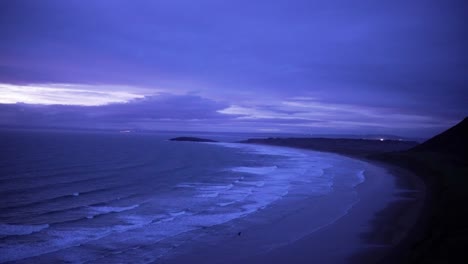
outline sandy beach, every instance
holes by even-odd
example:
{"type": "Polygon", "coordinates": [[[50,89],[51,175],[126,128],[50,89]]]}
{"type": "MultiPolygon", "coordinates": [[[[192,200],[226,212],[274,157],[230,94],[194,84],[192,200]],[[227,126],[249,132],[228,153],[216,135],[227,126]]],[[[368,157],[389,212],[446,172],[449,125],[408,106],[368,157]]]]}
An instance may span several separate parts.
{"type": "MultiPolygon", "coordinates": [[[[162,260],[158,263],[316,263],[378,263],[382,261],[390,263],[400,257],[400,248],[418,220],[424,203],[425,191],[424,185],[419,178],[402,169],[374,162],[367,164],[364,182],[356,187],[359,199],[346,213],[330,224],[326,224],[315,230],[308,230],[307,226],[315,220],[316,213],[333,208],[318,208],[305,201],[300,201],[301,205],[297,207],[298,200],[293,197],[288,197],[248,219],[241,219],[229,227],[223,226],[209,232],[224,232],[221,240],[211,240],[210,234],[200,234],[197,245],[177,248],[174,257],[162,260]],[[274,241],[282,244],[272,249],[266,248],[259,253],[257,245],[270,244],[274,241]],[[291,212],[291,203],[299,209],[291,212]]],[[[332,200],[322,202],[328,205],[333,204],[332,200]]]]}

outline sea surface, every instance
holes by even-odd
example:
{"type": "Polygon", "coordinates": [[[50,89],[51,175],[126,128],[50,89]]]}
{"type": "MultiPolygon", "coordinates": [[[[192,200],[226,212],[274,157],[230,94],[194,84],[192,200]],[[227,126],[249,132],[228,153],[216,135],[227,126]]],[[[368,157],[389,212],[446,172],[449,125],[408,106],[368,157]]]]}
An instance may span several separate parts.
{"type": "MultiPolygon", "coordinates": [[[[300,231],[283,243],[288,243],[339,219],[359,200],[355,190],[356,186],[364,181],[365,163],[333,154],[285,148],[234,143],[214,143],[172,142],[169,135],[123,133],[53,132],[3,131],[0,135],[0,262],[18,261],[26,263],[49,262],[95,263],[118,262],[127,263],[153,263],[177,253],[175,248],[196,243],[198,235],[213,228],[231,227],[240,219],[248,219],[288,197],[303,199],[340,196],[340,201],[333,200],[333,207],[319,212],[306,230],[300,231]]],[[[259,244],[259,249],[272,248],[282,245],[276,241],[267,247],[259,244]]],[[[315,199],[317,206],[325,206],[319,202],[327,199],[315,199]]],[[[211,232],[211,240],[216,241],[216,232],[211,232]]]]}

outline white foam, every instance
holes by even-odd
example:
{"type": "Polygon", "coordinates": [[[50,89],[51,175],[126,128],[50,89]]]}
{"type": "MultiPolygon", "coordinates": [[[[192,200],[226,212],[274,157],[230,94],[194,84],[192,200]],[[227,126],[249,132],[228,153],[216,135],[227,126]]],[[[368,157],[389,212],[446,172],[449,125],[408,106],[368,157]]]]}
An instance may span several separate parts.
{"type": "Polygon", "coordinates": [[[211,185],[201,186],[197,188],[197,190],[202,191],[218,191],[227,190],[233,187],[233,184],[229,184],[225,185],[211,185]]]}
{"type": "Polygon", "coordinates": [[[135,209],[136,208],[140,207],[139,206],[138,204],[134,205],[133,205],[125,207],[121,207],[103,206],[91,206],[88,208],[92,210],[93,215],[87,217],[92,217],[103,214],[112,213],[117,213],[135,209]]]}
{"type": "Polygon", "coordinates": [[[258,187],[263,187],[265,185],[265,181],[256,181],[252,182],[244,181],[243,183],[252,185],[258,187]]]}
{"type": "Polygon", "coordinates": [[[49,225],[48,224],[38,225],[18,225],[4,224],[0,224],[0,236],[22,235],[28,235],[45,229],[49,227],[49,225]]]}
{"type": "Polygon", "coordinates": [[[175,217],[179,216],[184,215],[188,212],[184,211],[180,211],[178,212],[174,212],[168,213],[172,216],[175,217]]]}
{"type": "MultiPolygon", "coordinates": [[[[153,222],[151,218],[134,215],[126,215],[119,218],[126,222],[125,224],[99,228],[64,228],[56,229],[50,228],[44,231],[44,233],[39,241],[18,246],[15,241],[8,243],[4,243],[0,249],[0,262],[13,261],[45,254],[72,247],[79,246],[85,243],[103,238],[112,234],[116,234],[140,228],[150,224],[153,222]]],[[[174,217],[165,219],[169,221],[174,219],[174,217]]]]}
{"type": "Polygon", "coordinates": [[[285,147],[281,147],[261,145],[252,144],[236,143],[215,143],[215,144],[226,147],[233,148],[241,149],[247,152],[272,156],[297,157],[303,157],[308,155],[299,150],[285,147]]]}
{"type": "MultiPolygon", "coordinates": [[[[146,217],[135,215],[125,215],[127,216],[118,217],[123,220],[131,226],[123,225],[125,226],[117,226],[113,228],[117,230],[116,231],[121,232],[141,227],[149,224],[153,222],[153,219],[150,217],[146,217]]],[[[159,216],[160,218],[160,215],[156,215],[159,216]]]]}
{"type": "Polygon", "coordinates": [[[231,171],[245,173],[262,175],[274,172],[278,167],[279,166],[266,166],[264,167],[236,167],[231,169],[231,171]]]}
{"type": "Polygon", "coordinates": [[[194,188],[198,185],[195,183],[182,183],[177,185],[176,186],[176,187],[181,188],[194,188]]]}
{"type": "Polygon", "coordinates": [[[366,170],[361,170],[357,173],[358,183],[355,185],[358,185],[364,182],[366,178],[364,173],[365,171],[366,170]]]}
{"type": "Polygon", "coordinates": [[[218,192],[206,192],[199,194],[195,195],[195,197],[204,198],[213,198],[218,197],[220,193],[218,192]]]}
{"type": "Polygon", "coordinates": [[[236,201],[231,201],[229,202],[223,202],[217,203],[217,205],[222,207],[236,203],[236,201]]]}
{"type": "Polygon", "coordinates": [[[209,184],[200,182],[197,182],[193,183],[185,183],[179,184],[175,187],[184,188],[191,188],[195,189],[197,193],[194,197],[205,198],[211,198],[218,197],[220,194],[229,190],[235,185],[231,184],[209,184]]]}

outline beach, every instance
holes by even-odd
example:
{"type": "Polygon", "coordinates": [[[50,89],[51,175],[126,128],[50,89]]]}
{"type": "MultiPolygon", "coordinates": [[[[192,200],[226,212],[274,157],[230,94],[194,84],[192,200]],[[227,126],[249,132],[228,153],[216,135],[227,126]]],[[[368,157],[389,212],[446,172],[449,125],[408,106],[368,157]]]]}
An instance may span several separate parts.
{"type": "MultiPolygon", "coordinates": [[[[287,197],[269,208],[257,213],[247,221],[241,220],[232,225],[237,228],[224,234],[224,239],[219,240],[215,243],[200,243],[196,246],[178,248],[176,257],[162,260],[157,263],[171,263],[175,264],[191,262],[196,263],[377,263],[381,262],[392,263],[397,263],[404,253],[402,246],[407,244],[408,234],[414,232],[414,228],[419,219],[424,203],[426,193],[424,185],[419,177],[401,168],[377,162],[367,162],[364,182],[356,186],[359,201],[352,206],[346,213],[334,221],[314,230],[310,230],[308,234],[304,233],[305,227],[311,224],[320,212],[330,208],[317,208],[317,204],[306,200],[301,201],[300,209],[283,215],[278,219],[278,214],[290,207],[292,202],[297,209],[297,200],[287,197]],[[282,241],[280,246],[261,252],[251,250],[260,244],[269,244],[273,240],[282,241]],[[302,237],[292,241],[284,239],[299,229],[302,237]]],[[[333,201],[323,201],[324,205],[331,206],[333,201]]],[[[223,226],[218,230],[226,230],[223,226]]],[[[206,235],[208,242],[210,235],[206,235]]]]}
{"type": "Polygon", "coordinates": [[[350,210],[348,214],[336,222],[297,241],[272,251],[244,260],[247,263],[280,263],[284,262],[301,263],[377,263],[382,264],[405,263],[441,263],[454,262],[468,259],[465,248],[468,241],[466,234],[466,222],[468,211],[466,206],[467,166],[466,140],[467,119],[422,144],[416,142],[396,140],[375,140],[336,138],[284,138],[278,137],[256,138],[240,141],[249,144],[258,144],[330,152],[371,163],[391,174],[387,175],[394,180],[395,186],[391,195],[391,200],[386,200],[385,205],[378,210],[371,206],[387,195],[375,186],[371,187],[378,177],[366,177],[366,182],[356,187],[362,200],[350,210]],[[357,248],[352,256],[328,258],[327,244],[335,239],[332,246],[335,255],[343,255],[339,245],[342,240],[343,231],[356,230],[356,226],[349,225],[353,220],[355,214],[373,214],[367,223],[367,230],[360,233],[360,242],[365,241],[366,246],[357,248]]]}

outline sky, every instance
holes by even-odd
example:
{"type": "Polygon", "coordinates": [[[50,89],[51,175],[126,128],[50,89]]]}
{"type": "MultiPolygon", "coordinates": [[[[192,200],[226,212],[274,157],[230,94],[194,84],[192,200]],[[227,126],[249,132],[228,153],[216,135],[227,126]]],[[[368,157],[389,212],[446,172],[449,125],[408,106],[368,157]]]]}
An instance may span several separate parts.
{"type": "Polygon", "coordinates": [[[253,132],[388,134],[425,137],[440,132],[464,118],[468,113],[468,64],[467,60],[468,34],[468,5],[462,0],[367,1],[355,0],[235,0],[231,1],[209,0],[60,1],[2,0],[0,7],[0,126],[163,130],[253,132]]]}

